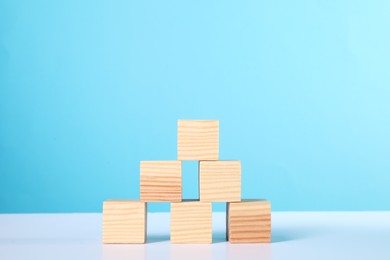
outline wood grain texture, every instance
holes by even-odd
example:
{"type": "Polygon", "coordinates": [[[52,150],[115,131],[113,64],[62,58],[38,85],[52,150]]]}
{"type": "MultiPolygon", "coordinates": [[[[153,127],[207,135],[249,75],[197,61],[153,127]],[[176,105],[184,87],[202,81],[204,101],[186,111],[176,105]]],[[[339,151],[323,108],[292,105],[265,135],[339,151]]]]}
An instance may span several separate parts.
{"type": "Polygon", "coordinates": [[[271,242],[271,205],[269,201],[263,200],[244,200],[241,202],[230,202],[227,206],[227,239],[232,243],[267,243],[271,242]]]}
{"type": "Polygon", "coordinates": [[[147,202],[180,202],[182,199],[182,165],[181,161],[140,161],[140,200],[147,202]]]}
{"type": "Polygon", "coordinates": [[[178,160],[218,160],[219,156],[219,120],[178,120],[178,160]]]}
{"type": "Polygon", "coordinates": [[[103,243],[145,243],[146,237],[146,203],[138,201],[128,200],[108,200],[103,203],[103,243]]]}
{"type": "Polygon", "coordinates": [[[199,161],[199,186],[200,202],[216,202],[220,201],[224,202],[239,201],[241,200],[241,161],[235,160],[237,161],[199,161]]]}
{"type": "Polygon", "coordinates": [[[212,203],[205,203],[197,201],[186,201],[179,203],[171,203],[171,243],[212,243],[212,203]]]}

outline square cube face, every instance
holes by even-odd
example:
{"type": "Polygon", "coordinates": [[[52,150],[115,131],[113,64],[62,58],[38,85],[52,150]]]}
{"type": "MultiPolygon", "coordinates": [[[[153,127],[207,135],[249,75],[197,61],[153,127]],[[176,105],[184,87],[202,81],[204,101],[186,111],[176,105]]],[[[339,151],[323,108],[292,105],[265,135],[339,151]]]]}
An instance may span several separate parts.
{"type": "Polygon", "coordinates": [[[140,200],[147,202],[180,202],[182,199],[182,166],[181,161],[141,161],[140,166],[140,200]]]}
{"type": "Polygon", "coordinates": [[[171,243],[212,243],[212,207],[211,203],[205,203],[197,201],[185,201],[187,202],[175,203],[171,203],[171,243]]]}
{"type": "Polygon", "coordinates": [[[219,120],[178,120],[178,160],[218,160],[219,156],[219,120]]]}
{"type": "Polygon", "coordinates": [[[199,175],[200,179],[199,184],[200,192],[200,201],[205,202],[222,202],[241,201],[241,161],[199,161],[199,175]]]}
{"type": "Polygon", "coordinates": [[[241,202],[230,202],[227,206],[227,239],[232,243],[267,243],[271,242],[271,206],[269,202],[265,200],[244,200],[241,202]]]}
{"type": "Polygon", "coordinates": [[[125,200],[108,200],[103,203],[103,243],[141,243],[145,243],[146,235],[146,203],[137,201],[125,200]]]}

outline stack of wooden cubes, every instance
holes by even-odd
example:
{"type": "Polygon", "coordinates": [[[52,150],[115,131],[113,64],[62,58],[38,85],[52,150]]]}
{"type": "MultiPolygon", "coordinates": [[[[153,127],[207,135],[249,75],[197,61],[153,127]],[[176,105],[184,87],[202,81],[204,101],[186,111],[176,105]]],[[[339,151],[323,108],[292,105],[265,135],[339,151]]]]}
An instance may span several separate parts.
{"type": "Polygon", "coordinates": [[[271,242],[271,206],[267,200],[241,198],[241,160],[219,160],[219,120],[178,120],[178,160],[166,161],[140,161],[140,200],[108,200],[103,203],[103,243],[146,243],[146,230],[147,202],[171,202],[171,220],[170,235],[172,243],[212,243],[212,202],[226,202],[227,226],[227,240],[233,243],[248,243],[271,242]],[[199,162],[199,199],[193,200],[182,200],[182,160],[195,160],[199,162]]]}

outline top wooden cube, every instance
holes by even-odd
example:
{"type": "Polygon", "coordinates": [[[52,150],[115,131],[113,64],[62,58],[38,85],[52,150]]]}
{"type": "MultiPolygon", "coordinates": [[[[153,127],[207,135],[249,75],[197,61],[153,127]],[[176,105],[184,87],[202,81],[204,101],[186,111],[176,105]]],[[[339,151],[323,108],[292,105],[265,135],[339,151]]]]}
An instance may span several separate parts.
{"type": "Polygon", "coordinates": [[[219,156],[219,120],[178,120],[178,160],[218,160],[219,156]]]}

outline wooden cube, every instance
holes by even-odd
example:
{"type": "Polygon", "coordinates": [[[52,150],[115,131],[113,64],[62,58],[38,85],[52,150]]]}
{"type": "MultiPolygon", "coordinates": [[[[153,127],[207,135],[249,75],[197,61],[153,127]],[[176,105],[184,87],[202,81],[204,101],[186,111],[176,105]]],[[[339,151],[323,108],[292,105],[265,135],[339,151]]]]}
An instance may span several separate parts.
{"type": "Polygon", "coordinates": [[[219,120],[178,120],[178,160],[218,160],[219,154],[219,120]]]}
{"type": "Polygon", "coordinates": [[[227,239],[232,243],[267,243],[271,242],[271,206],[269,201],[265,200],[244,200],[241,202],[230,202],[227,206],[227,239]]]}
{"type": "Polygon", "coordinates": [[[199,161],[199,177],[200,201],[205,202],[224,202],[241,201],[241,161],[199,161]]]}
{"type": "Polygon", "coordinates": [[[182,165],[181,161],[140,161],[140,200],[147,202],[180,202],[182,199],[182,165]]]}
{"type": "Polygon", "coordinates": [[[212,203],[205,203],[197,201],[186,201],[179,203],[171,203],[171,243],[212,243],[212,203]]]}
{"type": "Polygon", "coordinates": [[[103,203],[103,242],[111,244],[124,243],[145,243],[146,237],[146,216],[147,212],[146,207],[146,203],[132,200],[108,200],[103,203]]]}

